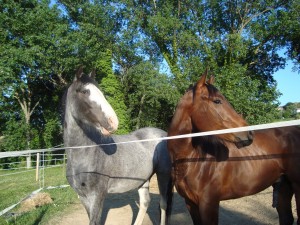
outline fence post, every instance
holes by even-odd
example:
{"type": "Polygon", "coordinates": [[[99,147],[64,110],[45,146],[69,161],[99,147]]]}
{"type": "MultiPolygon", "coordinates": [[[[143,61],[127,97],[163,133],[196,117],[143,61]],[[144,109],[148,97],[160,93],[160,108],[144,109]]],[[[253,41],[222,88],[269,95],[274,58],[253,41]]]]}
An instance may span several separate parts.
{"type": "Polygon", "coordinates": [[[66,155],[64,152],[63,157],[63,174],[65,174],[66,168],[66,155]]]}
{"type": "Polygon", "coordinates": [[[27,168],[28,169],[32,168],[31,167],[31,154],[29,153],[30,154],[26,156],[27,168]]]}
{"type": "Polygon", "coordinates": [[[36,181],[38,181],[39,177],[39,165],[40,157],[40,153],[37,153],[36,164],[36,181]]]}

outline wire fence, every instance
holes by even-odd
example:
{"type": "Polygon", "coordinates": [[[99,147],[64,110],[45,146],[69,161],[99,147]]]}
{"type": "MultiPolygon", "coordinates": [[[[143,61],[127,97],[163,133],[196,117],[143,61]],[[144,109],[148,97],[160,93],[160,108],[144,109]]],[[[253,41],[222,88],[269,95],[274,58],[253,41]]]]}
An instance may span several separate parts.
{"type": "Polygon", "coordinates": [[[44,189],[58,187],[67,187],[68,185],[65,174],[66,163],[67,159],[64,151],[60,149],[58,154],[54,151],[47,152],[47,151],[31,153],[30,156],[27,154],[5,157],[0,160],[0,217],[11,210],[29,196],[44,189]],[[30,167],[27,163],[28,157],[30,157],[30,167]]]}
{"type": "MultiPolygon", "coordinates": [[[[31,160],[31,164],[33,164],[29,167],[25,166],[21,158],[19,161],[4,163],[0,163],[0,172],[3,171],[18,171],[26,169],[31,169],[35,169],[38,162],[35,160],[31,160]]],[[[51,167],[58,165],[61,165],[65,160],[65,154],[56,154],[46,153],[42,156],[46,158],[39,162],[39,164],[48,168],[51,167]]],[[[13,174],[14,173],[7,173],[9,174],[5,174],[5,176],[13,174]]],[[[36,155],[39,153],[37,153],[33,156],[29,156],[36,158],[36,155]]],[[[29,170],[27,170],[26,171],[22,171],[25,172],[29,170]]]]}

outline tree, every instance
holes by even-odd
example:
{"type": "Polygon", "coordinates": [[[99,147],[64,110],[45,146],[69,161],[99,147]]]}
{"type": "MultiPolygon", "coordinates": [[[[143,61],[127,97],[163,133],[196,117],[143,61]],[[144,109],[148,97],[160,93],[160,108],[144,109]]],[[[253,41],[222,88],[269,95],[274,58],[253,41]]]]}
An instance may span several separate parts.
{"type": "Polygon", "coordinates": [[[300,34],[300,22],[299,18],[300,2],[296,0],[295,0],[285,2],[289,7],[288,9],[284,9],[279,11],[274,17],[273,23],[268,25],[272,31],[273,37],[279,45],[287,49],[287,53],[288,57],[294,61],[295,65],[300,73],[300,46],[299,42],[300,34]]]}
{"type": "Polygon", "coordinates": [[[174,92],[170,81],[165,74],[160,74],[158,70],[149,62],[142,62],[131,68],[128,72],[127,83],[128,88],[127,93],[128,104],[130,111],[132,120],[131,125],[134,129],[138,129],[142,127],[150,126],[159,127],[163,129],[167,129],[169,121],[173,114],[172,109],[176,102],[178,96],[176,94],[179,92],[174,92]]]}
{"type": "Polygon", "coordinates": [[[284,109],[283,112],[282,116],[287,119],[288,118],[292,118],[297,119],[297,105],[293,103],[290,102],[286,104],[283,108],[284,109]]]}
{"type": "Polygon", "coordinates": [[[243,115],[247,121],[251,124],[261,124],[270,122],[274,121],[277,117],[277,111],[278,104],[271,104],[274,99],[274,93],[278,93],[275,85],[273,88],[269,87],[269,89],[264,91],[260,91],[261,85],[260,80],[256,79],[251,79],[247,72],[247,67],[240,64],[231,64],[227,66],[220,68],[221,71],[216,71],[218,74],[216,81],[216,85],[226,97],[227,99],[239,113],[243,115]]]}
{"type": "Polygon", "coordinates": [[[88,68],[92,69],[95,68],[97,72],[97,79],[106,97],[116,112],[119,119],[119,127],[117,133],[127,133],[129,130],[129,119],[126,107],[124,101],[124,95],[118,79],[113,73],[112,66],[112,50],[114,43],[114,37],[119,28],[118,19],[117,15],[114,14],[114,9],[110,4],[105,1],[84,2],[80,1],[61,0],[60,3],[64,5],[67,11],[72,26],[76,27],[75,33],[76,33],[77,40],[80,44],[78,46],[79,55],[82,56],[81,62],[88,68]]]}
{"type": "MultiPolygon", "coordinates": [[[[65,0],[56,1],[44,0],[30,0],[26,1],[4,1],[0,6],[0,104],[1,116],[0,120],[1,136],[6,135],[7,144],[25,132],[27,147],[38,146],[42,147],[61,144],[61,132],[59,107],[66,85],[71,82],[78,67],[84,64],[86,74],[96,68],[97,80],[104,93],[116,111],[120,121],[119,134],[144,126],[155,126],[166,129],[177,101],[191,83],[197,81],[205,69],[209,68],[216,77],[216,85],[240,113],[252,124],[273,121],[277,114],[278,98],[279,94],[272,74],[277,70],[284,67],[286,58],[280,57],[277,51],[283,48],[287,49],[288,57],[299,63],[299,1],[247,1],[243,0],[233,1],[184,1],[180,0],[152,1],[111,1],[101,0],[97,1],[65,0]],[[15,131],[17,122],[26,124],[15,131]],[[169,69],[162,72],[164,65],[169,69]]],[[[24,141],[20,138],[20,146],[14,146],[20,149],[24,141]]]]}
{"type": "Polygon", "coordinates": [[[105,95],[108,101],[112,106],[117,115],[119,122],[119,126],[117,132],[118,134],[122,134],[130,132],[130,119],[127,108],[125,104],[125,97],[122,88],[120,80],[113,74],[112,67],[112,54],[110,50],[107,50],[107,53],[100,59],[97,62],[96,68],[100,71],[100,78],[102,78],[100,83],[100,87],[102,88],[105,95]]]}
{"type": "MultiPolygon", "coordinates": [[[[276,114],[278,92],[276,90],[276,83],[272,76],[275,71],[284,66],[285,60],[277,55],[277,51],[279,47],[279,36],[274,36],[273,23],[281,19],[275,16],[282,12],[287,12],[291,10],[291,5],[286,1],[251,1],[214,1],[176,1],[172,0],[161,1],[135,2],[124,0],[125,8],[127,12],[125,19],[132,29],[140,29],[143,35],[151,41],[153,50],[157,48],[168,64],[176,86],[181,94],[191,81],[195,82],[207,66],[215,73],[217,79],[222,79],[222,85],[218,87],[226,94],[226,83],[234,82],[238,86],[234,89],[242,89],[241,94],[247,93],[251,107],[255,108],[254,102],[260,102],[266,111],[258,110],[254,112],[240,108],[236,109],[245,113],[246,118],[250,118],[251,123],[258,123],[264,116],[266,122],[271,121],[276,114]],[[251,81],[251,86],[255,86],[250,94],[243,82],[238,82],[247,77],[247,82],[251,81]],[[271,116],[265,118],[266,112],[271,116]],[[242,74],[237,74],[236,69],[242,74]],[[225,76],[222,71],[226,71],[225,76]]],[[[231,98],[232,104],[238,107],[242,106],[241,99],[247,99],[246,95],[240,98],[231,98]]]]}
{"type": "Polygon", "coordinates": [[[111,50],[114,42],[114,37],[119,29],[120,25],[118,20],[118,16],[114,12],[114,7],[111,6],[109,2],[105,1],[98,1],[64,0],[60,0],[59,2],[64,8],[71,27],[72,27],[72,31],[77,44],[76,53],[77,56],[80,56],[79,64],[85,65],[88,68],[95,68],[97,61],[109,50],[111,50]]]}
{"type": "Polygon", "coordinates": [[[55,8],[49,9],[49,1],[40,1],[33,0],[24,2],[6,2],[1,5],[1,33],[0,38],[1,42],[0,53],[0,75],[1,84],[1,100],[6,108],[12,105],[18,104],[20,108],[19,113],[24,115],[24,121],[27,127],[27,149],[31,146],[30,142],[32,141],[29,130],[32,129],[31,124],[31,119],[36,110],[40,106],[41,96],[34,91],[41,90],[41,87],[37,88],[37,85],[45,86],[48,80],[54,81],[53,73],[49,77],[49,70],[47,67],[53,57],[48,57],[50,52],[56,44],[58,39],[52,37],[57,37],[56,33],[57,29],[61,31],[61,27],[56,27],[55,24],[62,24],[65,22],[59,15],[59,11],[55,8]]]}

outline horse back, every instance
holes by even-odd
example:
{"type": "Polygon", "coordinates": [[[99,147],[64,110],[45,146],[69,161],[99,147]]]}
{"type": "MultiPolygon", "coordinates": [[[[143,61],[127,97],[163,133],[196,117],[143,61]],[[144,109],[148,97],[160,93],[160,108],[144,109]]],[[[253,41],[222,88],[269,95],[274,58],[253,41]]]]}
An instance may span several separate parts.
{"type": "Polygon", "coordinates": [[[267,154],[268,153],[291,153],[289,154],[296,153],[300,153],[300,127],[296,126],[291,126],[293,127],[286,127],[270,129],[258,131],[255,132],[254,140],[254,144],[256,144],[261,150],[261,151],[265,150],[267,154]]]}
{"type": "Polygon", "coordinates": [[[145,127],[147,128],[142,128],[131,133],[132,136],[139,140],[154,139],[153,141],[146,141],[142,143],[143,147],[149,151],[151,151],[153,155],[153,161],[154,173],[170,173],[171,169],[171,162],[169,154],[167,147],[167,141],[160,139],[167,136],[167,132],[163,130],[157,128],[149,127],[145,127]]]}

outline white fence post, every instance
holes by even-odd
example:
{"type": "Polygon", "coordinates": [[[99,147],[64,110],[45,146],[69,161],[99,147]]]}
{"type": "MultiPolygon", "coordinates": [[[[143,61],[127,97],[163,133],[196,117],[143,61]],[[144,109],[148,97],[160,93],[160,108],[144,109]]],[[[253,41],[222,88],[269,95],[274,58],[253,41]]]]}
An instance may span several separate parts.
{"type": "Polygon", "coordinates": [[[29,153],[30,154],[26,156],[26,163],[27,161],[26,165],[27,163],[27,169],[30,169],[31,167],[31,154],[29,153]]]}
{"type": "Polygon", "coordinates": [[[40,153],[37,153],[36,164],[36,181],[38,181],[39,177],[39,165],[40,157],[40,153]]]}

